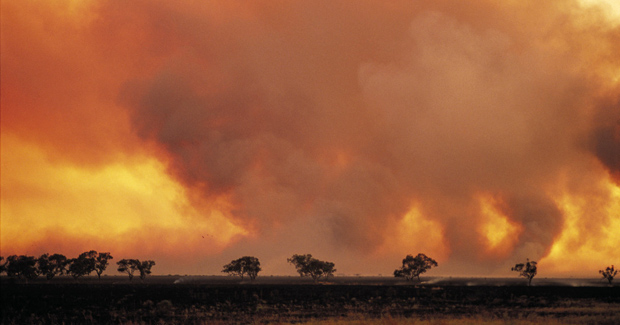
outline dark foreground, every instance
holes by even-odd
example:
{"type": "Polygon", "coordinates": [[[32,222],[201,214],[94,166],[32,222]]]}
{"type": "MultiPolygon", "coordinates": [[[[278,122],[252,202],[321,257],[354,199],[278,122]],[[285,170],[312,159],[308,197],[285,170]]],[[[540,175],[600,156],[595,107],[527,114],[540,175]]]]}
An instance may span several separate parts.
{"type": "Polygon", "coordinates": [[[427,280],[418,286],[390,279],[335,278],[331,283],[317,285],[294,278],[266,278],[255,283],[240,282],[231,278],[194,278],[152,277],[142,283],[139,279],[131,283],[124,278],[107,277],[100,280],[93,278],[83,279],[77,283],[71,279],[36,280],[29,283],[16,283],[5,278],[1,279],[2,324],[133,323],[157,324],[182,323],[196,324],[227,323],[291,323],[308,322],[381,324],[385,323],[396,324],[413,322],[440,323],[504,323],[587,323],[620,324],[620,286],[609,287],[597,282],[580,281],[576,287],[552,281],[540,281],[543,285],[527,287],[520,281],[478,281],[462,279],[427,280]]]}

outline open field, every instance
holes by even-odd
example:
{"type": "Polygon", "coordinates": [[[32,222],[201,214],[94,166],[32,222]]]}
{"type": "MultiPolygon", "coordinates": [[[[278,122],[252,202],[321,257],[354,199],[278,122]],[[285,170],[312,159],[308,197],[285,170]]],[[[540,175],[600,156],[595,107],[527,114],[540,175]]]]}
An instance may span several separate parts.
{"type": "Polygon", "coordinates": [[[44,323],[49,324],[72,323],[197,323],[323,323],[400,324],[416,322],[431,323],[589,323],[620,324],[620,285],[610,287],[598,279],[535,279],[533,287],[526,287],[524,279],[472,278],[422,278],[423,283],[416,285],[388,277],[337,277],[324,284],[315,285],[310,281],[296,277],[260,277],[253,283],[230,277],[191,277],[157,276],[131,282],[126,277],[108,276],[100,279],[89,277],[77,282],[71,278],[39,279],[25,283],[17,283],[5,277],[0,278],[2,305],[2,324],[44,323]]]}

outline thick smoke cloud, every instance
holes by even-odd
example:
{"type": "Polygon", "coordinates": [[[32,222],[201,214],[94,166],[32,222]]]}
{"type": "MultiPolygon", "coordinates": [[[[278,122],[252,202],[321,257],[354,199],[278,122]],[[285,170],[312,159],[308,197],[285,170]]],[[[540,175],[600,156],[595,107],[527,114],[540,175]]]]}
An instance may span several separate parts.
{"type": "MultiPolygon", "coordinates": [[[[597,12],[580,8],[577,2],[523,2],[501,5],[494,2],[461,3],[456,7],[436,1],[410,1],[399,3],[333,1],[316,3],[301,2],[224,4],[217,8],[153,9],[141,17],[144,30],[168,45],[160,68],[151,75],[125,83],[119,100],[130,112],[132,127],[142,139],[156,143],[175,177],[197,194],[195,204],[206,204],[224,198],[231,204],[230,215],[258,237],[268,238],[261,244],[275,255],[290,254],[277,245],[296,250],[313,250],[332,256],[355,254],[363,257],[376,251],[393,235],[390,231],[413,207],[442,226],[446,250],[438,253],[456,264],[474,258],[483,267],[496,261],[484,255],[486,244],[480,238],[480,196],[499,196],[497,210],[522,228],[516,243],[502,260],[545,257],[563,227],[564,217],[556,199],[551,193],[569,170],[592,169],[597,160],[612,172],[618,173],[618,124],[603,124],[596,116],[620,117],[617,104],[604,113],[606,99],[618,95],[618,88],[608,87],[603,71],[617,70],[618,31],[595,24],[597,12]]],[[[394,248],[393,256],[417,252],[417,247],[394,248]]],[[[237,247],[252,248],[257,243],[249,239],[237,247]]],[[[586,183],[587,175],[570,176],[586,183]]]]}

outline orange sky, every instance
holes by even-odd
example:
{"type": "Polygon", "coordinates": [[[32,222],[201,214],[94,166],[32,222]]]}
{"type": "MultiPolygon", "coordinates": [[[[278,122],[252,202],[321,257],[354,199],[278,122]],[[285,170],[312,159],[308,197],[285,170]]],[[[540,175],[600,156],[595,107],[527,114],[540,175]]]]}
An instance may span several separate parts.
{"type": "Polygon", "coordinates": [[[1,1],[1,255],[61,253],[71,257],[92,249],[111,252],[115,258],[155,259],[155,274],[219,274],[222,265],[245,254],[259,257],[265,274],[295,274],[285,258],[300,252],[335,262],[339,274],[391,274],[406,254],[424,253],[438,260],[440,267],[432,274],[510,276],[509,267],[528,258],[539,261],[541,276],[597,276],[597,271],[620,260],[620,11],[614,0],[526,1],[358,1],[213,1],[1,1]]]}

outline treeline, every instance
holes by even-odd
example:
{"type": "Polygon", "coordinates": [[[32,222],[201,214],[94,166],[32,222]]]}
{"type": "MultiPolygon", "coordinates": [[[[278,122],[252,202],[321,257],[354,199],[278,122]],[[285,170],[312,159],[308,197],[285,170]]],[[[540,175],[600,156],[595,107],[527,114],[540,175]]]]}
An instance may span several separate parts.
{"type": "MultiPolygon", "coordinates": [[[[7,257],[6,261],[0,256],[0,274],[5,273],[10,277],[26,280],[33,279],[43,275],[49,280],[58,275],[69,275],[76,279],[95,272],[99,279],[113,258],[109,252],[99,253],[93,250],[81,254],[76,258],[69,259],[60,254],[44,254],[37,258],[33,256],[19,255],[14,255],[7,257]]],[[[286,260],[293,265],[301,277],[310,277],[316,282],[331,277],[336,271],[334,263],[316,259],[310,254],[296,254],[286,260]]],[[[402,261],[402,266],[394,271],[394,277],[402,277],[409,281],[420,280],[420,275],[438,265],[437,261],[421,253],[416,256],[408,255],[402,261]]],[[[223,266],[222,272],[241,277],[242,281],[245,275],[254,280],[262,269],[258,258],[251,256],[243,256],[223,266]]],[[[117,271],[128,275],[131,281],[137,271],[141,280],[151,273],[151,269],[156,263],[151,260],[141,261],[137,259],[122,259],[116,263],[118,266],[117,271]]],[[[517,264],[510,270],[519,272],[519,276],[527,278],[529,286],[538,272],[537,262],[528,260],[524,263],[517,264]]],[[[611,284],[618,271],[613,265],[598,272],[611,284]]]]}
{"type": "MultiPolygon", "coordinates": [[[[24,255],[12,255],[7,257],[6,260],[0,256],[0,274],[5,273],[10,277],[16,278],[22,280],[32,280],[44,275],[49,281],[56,276],[68,275],[73,277],[76,280],[83,276],[90,275],[95,272],[100,280],[102,274],[108,267],[109,261],[113,259],[112,255],[108,252],[99,252],[92,250],[84,253],[75,258],[68,258],[64,255],[60,254],[44,254],[39,257],[24,255]]],[[[135,259],[123,259],[117,262],[118,267],[117,271],[123,273],[127,273],[130,280],[133,279],[134,273],[138,271],[142,280],[149,274],[151,274],[151,269],[155,264],[153,260],[142,261],[135,259]]]]}

